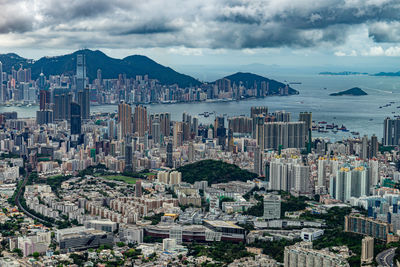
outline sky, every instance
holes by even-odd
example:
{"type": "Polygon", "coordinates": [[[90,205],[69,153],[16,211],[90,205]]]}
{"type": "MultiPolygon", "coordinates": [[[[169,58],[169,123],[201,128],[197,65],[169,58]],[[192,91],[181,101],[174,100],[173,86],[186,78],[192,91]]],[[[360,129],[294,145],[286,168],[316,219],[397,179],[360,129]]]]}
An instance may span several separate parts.
{"type": "Polygon", "coordinates": [[[113,57],[120,58],[134,54],[146,55],[165,65],[174,66],[232,66],[252,64],[259,64],[289,67],[304,67],[321,66],[334,69],[346,68],[353,71],[363,71],[367,69],[380,69],[384,71],[400,70],[400,0],[145,0],[0,0],[0,53],[14,52],[23,57],[37,59],[43,56],[53,56],[69,53],[81,48],[98,49],[113,57]]]}

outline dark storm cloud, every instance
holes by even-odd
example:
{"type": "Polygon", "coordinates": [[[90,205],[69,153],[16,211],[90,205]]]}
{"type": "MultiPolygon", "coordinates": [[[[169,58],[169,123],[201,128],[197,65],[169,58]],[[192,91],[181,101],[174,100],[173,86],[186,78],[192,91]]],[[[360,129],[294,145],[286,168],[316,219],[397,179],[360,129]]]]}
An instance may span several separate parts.
{"type": "Polygon", "coordinates": [[[179,29],[175,27],[167,25],[168,24],[162,23],[157,23],[149,22],[148,24],[138,25],[136,25],[131,28],[121,32],[117,33],[119,35],[124,35],[139,34],[143,35],[148,34],[169,33],[173,33],[179,31],[179,29]]]}
{"type": "Polygon", "coordinates": [[[364,25],[369,28],[369,34],[375,42],[398,42],[400,30],[400,2],[396,0],[269,0],[195,0],[188,1],[178,0],[165,1],[161,0],[73,0],[69,1],[47,0],[18,0],[14,1],[0,0],[0,6],[5,10],[10,10],[0,20],[0,33],[28,32],[22,37],[29,36],[32,41],[70,45],[95,45],[100,43],[111,47],[162,47],[175,46],[243,49],[248,48],[283,47],[310,47],[326,44],[335,45],[344,43],[349,35],[359,26],[364,25]],[[19,12],[11,12],[18,7],[19,12]]]}
{"type": "Polygon", "coordinates": [[[376,42],[400,42],[400,22],[388,22],[390,23],[383,22],[379,22],[381,23],[376,23],[370,26],[369,36],[373,38],[376,42]]]}

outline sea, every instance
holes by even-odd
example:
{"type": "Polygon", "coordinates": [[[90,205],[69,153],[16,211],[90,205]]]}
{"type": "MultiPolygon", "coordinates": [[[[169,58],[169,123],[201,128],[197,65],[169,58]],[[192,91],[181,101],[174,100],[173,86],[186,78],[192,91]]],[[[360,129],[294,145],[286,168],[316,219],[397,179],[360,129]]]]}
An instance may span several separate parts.
{"type": "MultiPolygon", "coordinates": [[[[295,83],[290,86],[299,91],[299,95],[285,96],[273,96],[260,99],[250,99],[238,101],[220,102],[208,102],[165,104],[147,104],[148,113],[170,112],[173,120],[181,120],[183,111],[199,118],[200,123],[207,124],[212,124],[216,115],[223,115],[227,117],[243,115],[249,115],[251,106],[268,106],[270,112],[281,110],[291,112],[292,120],[298,120],[298,114],[305,111],[312,112],[312,117],[315,122],[325,121],[329,124],[334,123],[346,127],[351,131],[334,133],[330,131],[326,133],[313,132],[313,137],[323,137],[334,142],[354,136],[351,132],[359,132],[360,136],[366,135],[370,136],[374,134],[382,139],[383,133],[383,122],[386,117],[393,117],[400,114],[400,77],[383,77],[363,75],[339,76],[331,76],[315,74],[292,74],[288,75],[281,74],[268,77],[283,82],[295,83]],[[329,96],[329,94],[349,89],[355,87],[360,87],[369,95],[363,96],[329,96]],[[214,113],[206,118],[198,114],[206,112],[214,113]],[[390,102],[395,102],[386,107],[390,102]]],[[[34,117],[39,106],[23,107],[7,106],[0,106],[0,112],[16,111],[19,118],[34,117]]],[[[91,107],[91,112],[114,112],[118,109],[116,105],[100,105],[91,107]]]]}

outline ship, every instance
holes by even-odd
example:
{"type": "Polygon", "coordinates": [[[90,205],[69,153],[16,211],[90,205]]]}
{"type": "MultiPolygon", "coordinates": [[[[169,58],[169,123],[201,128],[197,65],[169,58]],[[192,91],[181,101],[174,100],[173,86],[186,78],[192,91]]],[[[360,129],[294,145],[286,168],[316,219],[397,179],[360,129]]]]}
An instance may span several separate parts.
{"type": "Polygon", "coordinates": [[[327,124],[327,122],[325,121],[321,121],[317,123],[321,124],[327,124]]]}

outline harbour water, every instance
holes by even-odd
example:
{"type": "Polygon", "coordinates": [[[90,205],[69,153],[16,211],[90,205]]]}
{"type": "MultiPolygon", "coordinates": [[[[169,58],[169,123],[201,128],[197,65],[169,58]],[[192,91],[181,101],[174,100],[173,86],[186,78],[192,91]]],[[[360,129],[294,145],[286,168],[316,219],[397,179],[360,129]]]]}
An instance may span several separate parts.
{"type": "MultiPolygon", "coordinates": [[[[215,115],[211,115],[207,118],[197,115],[206,111],[228,116],[249,115],[251,106],[268,106],[270,111],[284,110],[292,113],[292,120],[298,120],[298,112],[307,111],[313,113],[313,118],[316,122],[324,121],[346,126],[351,132],[325,133],[313,132],[313,136],[329,137],[332,141],[352,136],[351,131],[369,135],[376,134],[380,139],[383,134],[383,118],[400,114],[400,90],[400,77],[351,76],[294,75],[288,76],[283,75],[270,77],[279,81],[302,82],[291,86],[298,90],[300,94],[287,97],[274,96],[261,99],[251,99],[239,101],[223,102],[213,102],[166,104],[154,104],[148,105],[148,113],[163,112],[170,112],[173,120],[181,120],[183,112],[199,117],[200,123],[212,123],[215,115]],[[330,93],[346,90],[353,87],[359,87],[369,94],[366,96],[329,96],[330,93]],[[390,102],[396,102],[388,107],[378,108],[390,102]]],[[[17,111],[20,118],[35,117],[38,106],[24,107],[12,107],[0,106],[0,112],[11,111],[17,111]]],[[[113,112],[117,110],[117,105],[91,106],[91,112],[113,112]]]]}

